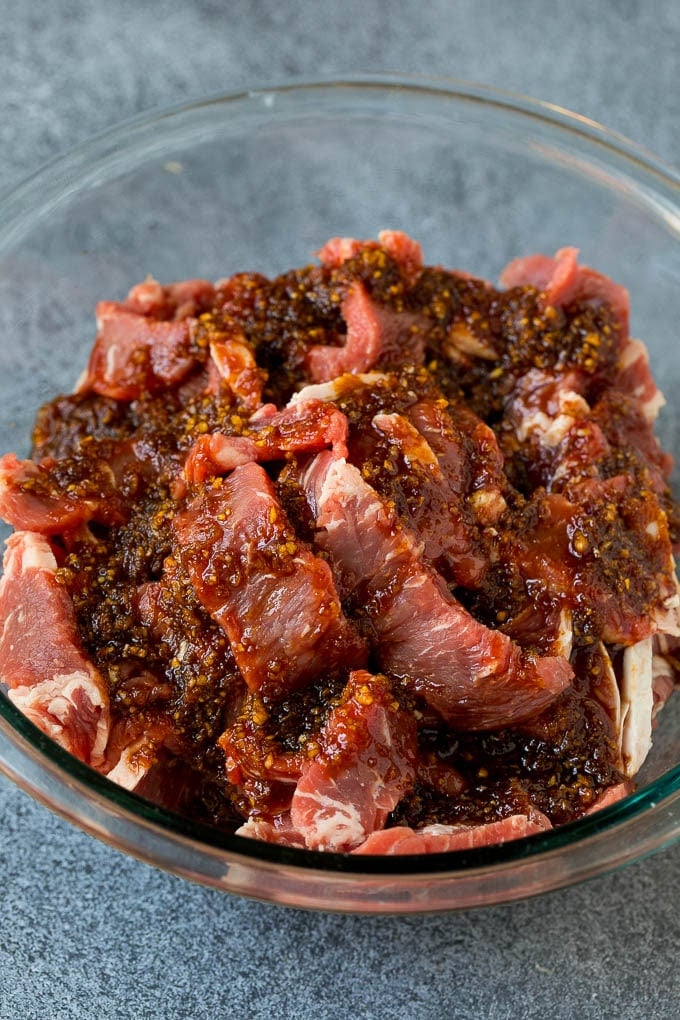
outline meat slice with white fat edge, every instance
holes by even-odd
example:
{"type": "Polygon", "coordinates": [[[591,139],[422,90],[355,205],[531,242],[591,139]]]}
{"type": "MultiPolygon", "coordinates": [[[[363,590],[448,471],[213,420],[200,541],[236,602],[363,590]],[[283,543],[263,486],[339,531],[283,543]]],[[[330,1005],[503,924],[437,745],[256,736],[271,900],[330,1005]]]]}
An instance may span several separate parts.
{"type": "Polygon", "coordinates": [[[567,660],[559,655],[544,657],[525,652],[504,633],[489,629],[479,622],[451,595],[440,577],[421,562],[422,548],[398,522],[394,512],[363,479],[359,470],[331,453],[318,454],[301,478],[318,527],[317,543],[329,556],[340,576],[343,589],[356,598],[375,633],[377,659],[385,672],[409,679],[416,691],[454,727],[490,729],[531,717],[549,704],[569,683],[573,674],[567,660]]]}
{"type": "Polygon", "coordinates": [[[462,402],[452,403],[446,408],[435,400],[420,400],[408,409],[408,417],[435,453],[442,473],[449,481],[454,490],[465,495],[475,518],[482,524],[496,523],[505,508],[504,492],[507,487],[503,466],[503,458],[494,431],[462,402]]]}
{"type": "Polygon", "coordinates": [[[84,653],[78,638],[74,610],[67,590],[56,580],[57,562],[48,541],[41,535],[25,531],[15,533],[8,538],[0,587],[0,681],[9,688],[9,698],[31,721],[68,751],[87,763],[97,767],[103,762],[109,731],[109,698],[103,679],[84,653]]]}
{"type": "Polygon", "coordinates": [[[358,846],[371,833],[383,828],[388,815],[414,784],[417,740],[415,718],[401,708],[386,677],[356,670],[351,674],[339,705],[333,709],[318,739],[321,746],[320,753],[305,765],[293,795],[290,817],[293,827],[303,836],[308,849],[346,851],[358,846]]]}
{"type": "Polygon", "coordinates": [[[325,670],[359,667],[366,663],[366,647],[344,615],[329,566],[298,539],[279,502],[272,482],[260,465],[250,463],[238,467],[218,485],[208,484],[175,520],[174,530],[177,541],[177,554],[189,576],[199,601],[227,633],[237,665],[251,690],[278,693],[305,685],[325,670]]]}
{"type": "Polygon", "coordinates": [[[500,844],[549,830],[552,826],[548,818],[537,810],[531,817],[523,815],[512,815],[500,820],[477,825],[458,825],[432,824],[417,830],[400,826],[373,833],[352,852],[361,855],[400,855],[450,852],[500,844]]]}
{"type": "Polygon", "coordinates": [[[210,281],[198,278],[184,280],[164,285],[149,276],[146,280],[132,287],[123,303],[123,307],[132,312],[162,321],[174,320],[178,321],[196,316],[210,308],[215,300],[215,288],[210,281]]]}

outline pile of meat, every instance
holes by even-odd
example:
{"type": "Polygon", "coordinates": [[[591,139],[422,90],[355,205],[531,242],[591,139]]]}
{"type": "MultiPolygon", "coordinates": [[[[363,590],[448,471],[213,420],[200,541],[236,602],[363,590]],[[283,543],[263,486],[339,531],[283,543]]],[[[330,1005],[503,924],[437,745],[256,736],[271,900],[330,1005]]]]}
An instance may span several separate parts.
{"type": "Polygon", "coordinates": [[[0,587],[0,678],[12,700],[38,727],[110,780],[193,819],[256,838],[310,849],[360,853],[423,853],[501,842],[565,824],[626,795],[651,746],[655,717],[674,687],[680,632],[680,601],[673,557],[678,520],[669,485],[670,460],[652,431],[662,398],[652,379],[645,347],[628,335],[628,293],[604,276],[578,264],[575,249],[516,260],[503,271],[500,290],[464,272],[424,266],[419,245],[402,233],[387,230],[376,241],[330,240],[314,264],[273,279],[245,272],[217,282],[140,283],[123,302],[100,302],[94,348],[76,390],[39,410],[30,460],[7,454],[0,460],[0,513],[11,526],[0,587]]]}

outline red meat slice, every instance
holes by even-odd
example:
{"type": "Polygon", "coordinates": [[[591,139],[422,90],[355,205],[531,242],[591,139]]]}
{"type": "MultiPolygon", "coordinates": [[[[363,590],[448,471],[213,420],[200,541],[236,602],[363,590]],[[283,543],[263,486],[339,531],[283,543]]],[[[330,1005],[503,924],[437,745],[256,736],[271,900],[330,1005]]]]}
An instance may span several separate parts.
{"type": "Polygon", "coordinates": [[[502,545],[502,556],[515,567],[535,592],[541,587],[551,598],[566,599],[576,606],[589,606],[593,621],[599,616],[603,639],[613,643],[636,643],[660,626],[665,602],[677,592],[667,520],[655,493],[664,493],[667,467],[651,428],[636,404],[619,391],[611,390],[591,409],[583,396],[584,380],[578,371],[562,373],[533,369],[516,383],[507,401],[506,419],[513,429],[513,440],[524,446],[524,460],[531,465],[532,482],[548,490],[537,489],[502,545]],[[631,473],[606,476],[623,460],[616,461],[617,451],[638,451],[646,468],[644,485],[631,473]],[[655,583],[657,596],[650,597],[655,583]]]}
{"type": "Polygon", "coordinates": [[[0,515],[16,529],[54,535],[75,530],[92,520],[105,525],[121,524],[128,518],[130,499],[151,478],[156,478],[161,467],[172,477],[177,471],[177,466],[169,456],[166,461],[143,439],[114,442],[92,442],[82,444],[64,469],[64,462],[48,457],[38,461],[20,460],[12,453],[0,457],[0,515]]]}
{"type": "Polygon", "coordinates": [[[475,521],[467,504],[465,491],[456,488],[442,471],[438,460],[429,444],[411,422],[401,415],[380,413],[374,417],[372,423],[402,454],[409,474],[409,483],[417,483],[418,500],[401,499],[398,508],[401,518],[424,544],[424,555],[429,562],[451,574],[457,583],[470,587],[478,586],[487,566],[475,521]]]}
{"type": "Polygon", "coordinates": [[[9,698],[33,723],[67,750],[86,763],[96,766],[102,763],[109,733],[109,707],[108,694],[103,680],[80,646],[72,603],[65,589],[56,579],[57,562],[46,538],[30,532],[19,531],[9,537],[4,560],[4,572],[0,584],[0,679],[9,689],[9,698]]]}
{"type": "Polygon", "coordinates": [[[360,845],[367,835],[382,828],[389,814],[412,787],[414,782],[417,738],[415,719],[399,707],[387,677],[372,675],[364,671],[356,671],[351,674],[340,705],[332,711],[320,737],[322,748],[319,754],[304,767],[293,797],[290,815],[292,825],[304,838],[308,849],[346,851],[360,845]]]}
{"type": "Polygon", "coordinates": [[[606,480],[584,479],[573,486],[577,503],[557,493],[537,492],[527,505],[503,547],[502,556],[525,580],[535,593],[542,591],[550,598],[586,607],[603,641],[614,644],[634,644],[660,629],[667,600],[674,597],[677,591],[666,519],[652,491],[638,492],[632,477],[621,475],[606,480]],[[624,565],[614,572],[609,565],[612,561],[600,554],[600,545],[607,540],[614,549],[615,561],[624,565]],[[648,609],[643,613],[639,610],[643,600],[648,609]]]}
{"type": "Polygon", "coordinates": [[[347,326],[346,344],[341,347],[322,345],[311,346],[307,354],[307,368],[312,382],[326,382],[347,372],[362,373],[379,364],[382,369],[413,363],[419,364],[423,360],[426,330],[430,324],[422,315],[402,311],[397,312],[374,301],[361,281],[355,281],[351,285],[341,305],[341,311],[347,326]]]}
{"type": "Polygon", "coordinates": [[[209,281],[198,279],[182,281],[165,286],[150,278],[131,289],[125,301],[121,303],[108,301],[100,302],[96,307],[97,335],[86,372],[78,387],[79,392],[91,391],[120,400],[134,400],[148,392],[155,392],[176,384],[186,378],[196,362],[189,348],[194,317],[211,308],[215,300],[215,288],[209,281]]]}
{"type": "Polygon", "coordinates": [[[131,401],[149,392],[156,392],[181,382],[194,367],[196,360],[190,350],[191,320],[158,321],[128,310],[123,304],[106,301],[98,304],[96,310],[98,331],[85,375],[78,387],[78,392],[93,392],[119,400],[131,401]]]}
{"type": "Polygon", "coordinates": [[[53,462],[38,464],[30,460],[19,460],[12,452],[0,458],[0,516],[15,528],[27,531],[36,531],[46,534],[56,534],[75,527],[90,520],[95,514],[100,503],[100,499],[85,499],[81,496],[74,497],[67,491],[57,491],[49,484],[49,469],[53,462]]]}
{"type": "Polygon", "coordinates": [[[443,825],[435,824],[416,830],[406,827],[395,827],[371,834],[363,844],[354,849],[353,853],[367,855],[371,854],[392,855],[436,853],[471,849],[503,843],[550,830],[552,826],[548,818],[537,811],[530,817],[523,815],[512,815],[501,820],[479,825],[443,825]]]}
{"type": "Polygon", "coordinates": [[[440,576],[421,563],[421,546],[399,525],[394,512],[363,479],[359,470],[329,453],[318,454],[301,479],[319,528],[318,545],[329,554],[342,579],[343,585],[358,598],[376,636],[376,656],[385,672],[409,679],[415,689],[453,726],[470,729],[491,729],[531,717],[546,707],[574,676],[567,660],[559,656],[542,657],[523,652],[505,633],[491,630],[474,619],[449,593],[440,576]]]}
{"type": "Polygon", "coordinates": [[[198,599],[226,632],[236,661],[250,690],[280,693],[306,684],[319,674],[338,668],[361,666],[366,662],[366,649],[342,611],[329,566],[298,539],[278,501],[271,481],[260,466],[251,463],[237,467],[221,485],[206,487],[175,520],[174,529],[178,545],[178,555],[191,580],[198,599]]]}
{"type": "Polygon", "coordinates": [[[469,497],[474,514],[481,523],[494,523],[505,508],[504,492],[506,487],[503,458],[494,431],[463,404],[453,404],[446,410],[433,401],[422,400],[408,409],[408,417],[435,452],[442,472],[449,480],[453,488],[469,497]]]}
{"type": "Polygon", "coordinates": [[[627,780],[606,789],[584,813],[586,815],[591,815],[616,803],[628,796],[633,792],[634,788],[632,783],[627,780]]]}
{"type": "Polygon", "coordinates": [[[532,369],[517,381],[506,402],[506,422],[512,426],[515,438],[523,449],[523,459],[530,467],[528,472],[534,484],[558,491],[580,479],[598,474],[598,466],[611,451],[602,429],[591,418],[591,409],[583,396],[584,378],[577,372],[558,373],[550,370],[532,369]]]}
{"type": "Polygon", "coordinates": [[[328,240],[316,254],[323,266],[330,269],[337,269],[347,261],[353,258],[362,251],[368,249],[375,250],[379,247],[376,241],[372,240],[367,241],[346,237],[335,237],[328,240]]]}
{"type": "Polygon", "coordinates": [[[382,247],[399,266],[410,281],[419,273],[423,266],[422,251],[420,244],[401,231],[384,230],[378,234],[378,241],[339,237],[331,238],[320,250],[317,254],[324,267],[335,269],[364,250],[375,250],[382,247]]]}
{"type": "Polygon", "coordinates": [[[215,289],[212,283],[203,279],[191,279],[170,284],[164,286],[151,277],[131,289],[124,303],[124,307],[130,311],[159,320],[182,319],[195,316],[211,308],[215,300],[215,289]]]}
{"type": "Polygon", "coordinates": [[[142,717],[124,719],[113,726],[106,754],[106,765],[102,770],[110,781],[126,789],[140,792],[139,788],[152,769],[157,765],[164,743],[172,737],[172,727],[168,718],[152,722],[142,717]]]}
{"type": "Polygon", "coordinates": [[[422,249],[420,243],[411,238],[405,232],[392,230],[384,230],[378,233],[378,241],[380,245],[400,266],[408,278],[412,278],[418,275],[423,266],[422,249]]]}
{"type": "Polygon", "coordinates": [[[200,437],[189,452],[185,467],[185,475],[188,483],[197,483],[215,475],[226,473],[249,462],[262,462],[283,458],[287,452],[316,452],[330,445],[341,455],[346,455],[346,441],[348,426],[346,416],[332,405],[316,398],[297,402],[277,412],[272,404],[264,406],[250,420],[242,435],[236,436],[214,433],[200,437]]]}
{"type": "Polygon", "coordinates": [[[579,266],[577,261],[578,249],[571,247],[559,249],[554,258],[539,254],[519,258],[513,261],[503,270],[500,279],[502,285],[507,288],[532,285],[542,292],[546,306],[566,307],[582,304],[598,306],[605,305],[610,308],[620,328],[622,341],[628,337],[629,323],[629,298],[627,290],[614,282],[608,277],[586,266],[579,266]]]}

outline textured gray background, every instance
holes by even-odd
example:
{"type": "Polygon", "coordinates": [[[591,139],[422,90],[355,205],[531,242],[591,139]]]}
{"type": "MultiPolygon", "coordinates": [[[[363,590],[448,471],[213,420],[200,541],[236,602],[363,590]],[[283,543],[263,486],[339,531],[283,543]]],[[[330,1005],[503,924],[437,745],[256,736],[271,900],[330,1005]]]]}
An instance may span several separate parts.
{"type": "MultiPolygon", "coordinates": [[[[463,1018],[672,1018],[679,1017],[680,847],[588,884],[525,903],[455,915],[398,919],[313,915],[239,900],[192,886],[133,861],[70,828],[0,779],[0,853],[4,863],[0,915],[0,1018],[268,1017],[463,1018]]],[[[295,76],[377,70],[452,75],[532,94],[604,122],[680,165],[680,5],[674,0],[573,0],[565,5],[524,0],[285,2],[189,2],[0,0],[0,187],[11,185],[50,158],[129,114],[207,93],[295,76]]]]}

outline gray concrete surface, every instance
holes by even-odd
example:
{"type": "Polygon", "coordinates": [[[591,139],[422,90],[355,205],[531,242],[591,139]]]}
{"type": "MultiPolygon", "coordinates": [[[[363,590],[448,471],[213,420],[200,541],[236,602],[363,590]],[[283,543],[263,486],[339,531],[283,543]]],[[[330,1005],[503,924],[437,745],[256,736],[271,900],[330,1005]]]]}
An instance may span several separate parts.
{"type": "MultiPolygon", "coordinates": [[[[217,1017],[412,1018],[600,1018],[669,1020],[680,1015],[678,948],[680,941],[680,846],[588,884],[509,906],[431,917],[363,918],[313,914],[245,901],[193,886],[127,858],[70,827],[0,778],[0,853],[4,866],[0,904],[0,1020],[217,1017]]],[[[542,97],[626,133],[670,162],[680,165],[680,6],[671,0],[577,0],[561,5],[533,0],[455,0],[318,2],[185,0],[143,4],[129,0],[0,0],[0,187],[10,186],[52,157],[120,119],[155,106],[248,84],[351,71],[402,71],[452,75],[542,97]]]]}

